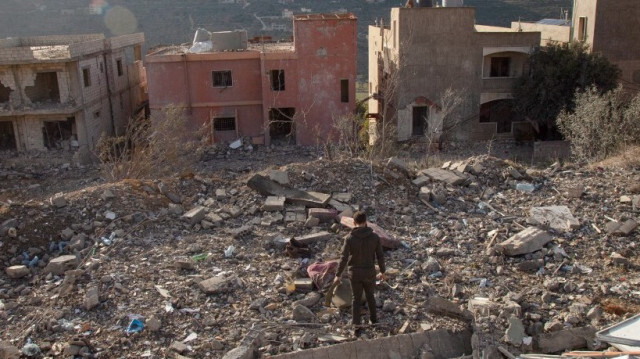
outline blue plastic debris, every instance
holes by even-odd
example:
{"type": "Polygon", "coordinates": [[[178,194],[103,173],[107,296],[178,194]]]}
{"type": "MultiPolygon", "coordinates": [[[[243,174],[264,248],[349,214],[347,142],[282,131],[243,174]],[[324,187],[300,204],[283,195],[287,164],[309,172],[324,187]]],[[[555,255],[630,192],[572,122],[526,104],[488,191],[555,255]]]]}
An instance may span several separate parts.
{"type": "Polygon", "coordinates": [[[126,328],[126,333],[128,334],[141,332],[142,331],[144,327],[144,323],[137,319],[133,319],[130,323],[127,329],[126,328]]]}
{"type": "Polygon", "coordinates": [[[34,256],[34,258],[30,261],[28,262],[27,266],[30,267],[35,267],[33,266],[37,265],[38,261],[39,261],[39,257],[38,256],[34,256]]]}
{"type": "Polygon", "coordinates": [[[29,338],[28,340],[27,338],[27,343],[23,346],[22,351],[23,354],[28,357],[34,357],[40,355],[41,353],[39,346],[32,342],[31,338],[29,338]]]}

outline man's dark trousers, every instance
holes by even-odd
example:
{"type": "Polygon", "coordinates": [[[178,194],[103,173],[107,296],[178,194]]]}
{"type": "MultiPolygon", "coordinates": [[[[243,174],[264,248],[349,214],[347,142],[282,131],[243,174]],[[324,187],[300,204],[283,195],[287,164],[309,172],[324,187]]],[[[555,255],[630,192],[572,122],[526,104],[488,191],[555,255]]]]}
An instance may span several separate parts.
{"type": "Polygon", "coordinates": [[[375,268],[351,268],[351,283],[353,295],[352,300],[352,323],[355,325],[361,325],[361,311],[362,295],[363,289],[366,296],[368,308],[369,308],[370,318],[372,323],[377,323],[376,304],[374,295],[376,274],[375,268]]]}

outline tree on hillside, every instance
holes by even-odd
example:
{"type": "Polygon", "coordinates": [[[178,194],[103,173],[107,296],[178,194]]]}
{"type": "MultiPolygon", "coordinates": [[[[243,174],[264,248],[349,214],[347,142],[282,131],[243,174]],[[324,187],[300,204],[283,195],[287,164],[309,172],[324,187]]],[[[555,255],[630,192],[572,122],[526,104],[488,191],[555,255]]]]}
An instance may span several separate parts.
{"type": "Polygon", "coordinates": [[[579,42],[571,42],[569,46],[551,45],[537,49],[530,57],[530,72],[517,80],[514,89],[514,110],[533,124],[539,138],[548,139],[560,139],[560,134],[557,129],[556,119],[563,109],[571,113],[575,105],[573,96],[595,86],[600,95],[616,88],[620,70],[601,55],[589,53],[587,45],[579,42]]]}

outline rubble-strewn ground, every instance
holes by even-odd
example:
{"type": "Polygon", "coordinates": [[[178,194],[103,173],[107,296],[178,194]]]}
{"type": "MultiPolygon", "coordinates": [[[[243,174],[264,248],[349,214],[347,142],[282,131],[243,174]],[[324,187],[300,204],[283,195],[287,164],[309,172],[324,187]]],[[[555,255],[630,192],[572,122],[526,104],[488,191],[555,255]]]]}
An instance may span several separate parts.
{"type": "Polygon", "coordinates": [[[313,243],[311,259],[287,257],[279,240],[332,229],[332,222],[308,228],[303,221],[284,221],[285,212],[263,212],[264,197],[245,185],[250,176],[276,169],[288,172],[291,187],[308,191],[351,194],[350,206],[367,210],[371,220],[404,242],[399,249],[385,252],[389,275],[388,285],[382,285],[377,297],[382,325],[365,331],[364,337],[370,338],[439,328],[462,329],[470,327],[476,332],[476,348],[504,347],[514,353],[539,350],[538,335],[574,327],[603,328],[640,311],[638,229],[625,236],[616,232],[612,221],[638,221],[640,173],[636,170],[565,165],[525,168],[516,163],[481,154],[460,159],[468,178],[461,186],[428,181],[433,200],[428,205],[419,199],[420,188],[412,183],[422,161],[409,162],[410,175],[361,160],[328,160],[320,158],[314,150],[287,147],[268,150],[260,148],[252,152],[214,153],[197,169],[180,177],[106,183],[94,167],[79,168],[45,160],[17,163],[5,159],[0,170],[0,264],[0,321],[2,330],[0,339],[20,349],[31,339],[46,357],[169,357],[178,352],[187,357],[219,357],[239,345],[254,325],[259,325],[264,335],[258,350],[265,355],[329,345],[336,340],[355,340],[348,327],[349,315],[323,306],[323,301],[304,291],[287,292],[285,287],[295,278],[306,276],[305,266],[318,260],[337,258],[345,227],[326,240],[313,243]],[[554,239],[541,250],[510,258],[493,247],[526,228],[531,207],[566,205],[579,222],[575,229],[559,231],[539,223],[554,239]],[[425,310],[436,295],[473,311],[474,322],[425,310]],[[192,224],[181,216],[195,206],[204,206],[207,218],[192,224]],[[225,282],[210,295],[198,283],[215,276],[225,282]],[[78,259],[65,268],[51,268],[51,259],[72,254],[78,259]],[[294,302],[305,299],[314,317],[293,313],[294,302]],[[514,329],[505,337],[512,316],[524,326],[524,340],[514,329]],[[141,333],[126,334],[130,322],[136,318],[146,325],[141,333]],[[24,264],[29,269],[10,278],[4,268],[24,264]],[[517,183],[533,184],[534,192],[516,190],[517,183]],[[231,256],[224,254],[233,245],[231,256]],[[326,333],[340,336],[327,339],[326,333]]]}

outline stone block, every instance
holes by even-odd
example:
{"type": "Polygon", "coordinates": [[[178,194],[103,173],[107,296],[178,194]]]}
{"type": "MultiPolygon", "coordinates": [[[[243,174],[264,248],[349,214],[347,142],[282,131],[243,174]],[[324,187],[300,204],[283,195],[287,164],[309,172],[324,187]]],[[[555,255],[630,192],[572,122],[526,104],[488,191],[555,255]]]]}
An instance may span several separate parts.
{"type": "Polygon", "coordinates": [[[584,193],[584,186],[580,185],[578,185],[574,187],[570,187],[566,188],[565,195],[568,198],[581,198],[584,193]]]}
{"type": "Polygon", "coordinates": [[[423,175],[418,177],[412,181],[413,184],[418,187],[421,187],[427,184],[431,181],[429,177],[423,175]]]}
{"type": "Polygon", "coordinates": [[[209,294],[214,294],[225,293],[230,291],[230,286],[231,282],[228,279],[221,276],[217,276],[201,281],[198,286],[204,293],[209,294]]]}
{"type": "Polygon", "coordinates": [[[85,295],[84,304],[84,306],[86,310],[90,310],[94,308],[100,303],[99,298],[99,291],[97,287],[92,287],[87,290],[87,291],[85,295]]]}
{"type": "Polygon", "coordinates": [[[466,178],[455,173],[454,172],[438,168],[429,168],[421,171],[420,174],[428,177],[435,181],[443,182],[452,185],[462,185],[466,180],[466,178]]]}
{"type": "Polygon", "coordinates": [[[76,268],[78,264],[78,261],[75,255],[64,255],[55,258],[51,260],[45,269],[45,272],[49,273],[49,272],[55,275],[60,275],[64,274],[68,270],[72,270],[76,268]]]}
{"type": "Polygon", "coordinates": [[[336,218],[338,213],[337,210],[333,209],[315,208],[310,208],[308,211],[308,216],[317,218],[322,222],[331,222],[335,221],[336,218]]]}
{"type": "Polygon", "coordinates": [[[269,178],[273,181],[278,183],[282,185],[288,186],[290,183],[288,173],[285,171],[276,170],[272,170],[269,174],[269,178]]]}
{"type": "Polygon", "coordinates": [[[431,297],[427,300],[427,304],[425,308],[429,313],[454,317],[469,320],[473,319],[473,315],[469,311],[463,310],[456,304],[448,300],[441,297],[433,296],[435,297],[431,297]]]}
{"type": "Polygon", "coordinates": [[[0,341],[0,358],[5,359],[19,359],[21,355],[21,353],[19,349],[11,344],[10,342],[6,341],[0,341]]]}
{"type": "Polygon", "coordinates": [[[6,268],[5,271],[8,277],[13,279],[17,279],[22,278],[28,275],[30,272],[29,268],[23,265],[14,265],[16,266],[11,266],[6,268]]]}
{"type": "Polygon", "coordinates": [[[419,195],[419,199],[423,200],[428,202],[431,201],[432,196],[432,192],[430,188],[426,187],[421,187],[420,190],[419,195]]]}
{"type": "Polygon", "coordinates": [[[559,232],[569,231],[580,227],[580,223],[572,214],[568,207],[564,206],[548,206],[546,207],[533,207],[530,211],[530,216],[528,219],[529,223],[542,226],[547,226],[559,232]]]}
{"type": "Polygon", "coordinates": [[[493,314],[497,314],[501,306],[497,303],[492,301],[488,298],[482,297],[476,297],[469,300],[468,304],[468,308],[472,313],[476,313],[487,317],[493,314]]]}
{"type": "Polygon", "coordinates": [[[223,221],[222,217],[221,217],[217,214],[212,212],[207,214],[206,214],[204,219],[209,222],[213,224],[215,226],[220,225],[223,221]]]}
{"type": "Polygon", "coordinates": [[[294,283],[296,290],[300,290],[305,291],[314,289],[313,288],[313,282],[311,278],[298,278],[294,280],[294,283]]]}
{"type": "Polygon", "coordinates": [[[352,194],[348,192],[335,192],[333,193],[332,194],[332,199],[333,199],[337,201],[345,203],[349,203],[350,202],[352,198],[352,194]]]}
{"type": "Polygon", "coordinates": [[[546,354],[547,353],[554,353],[562,351],[583,348],[587,346],[587,342],[594,339],[596,330],[592,327],[584,327],[580,328],[574,328],[562,330],[551,333],[541,335],[538,339],[538,346],[539,352],[546,354]]]}
{"type": "Polygon", "coordinates": [[[525,335],[525,330],[523,324],[521,320],[515,317],[509,317],[509,326],[505,333],[505,339],[510,343],[515,346],[520,346],[525,335]]]}
{"type": "Polygon", "coordinates": [[[205,207],[201,206],[196,206],[183,215],[182,218],[184,221],[188,222],[192,225],[194,225],[198,223],[204,219],[205,217],[205,207]]]}
{"type": "Polygon", "coordinates": [[[404,161],[397,157],[391,157],[388,161],[386,165],[388,168],[392,168],[401,171],[403,174],[408,175],[412,172],[411,171],[408,165],[404,161]]]}
{"type": "Polygon", "coordinates": [[[353,208],[349,205],[334,199],[331,199],[328,204],[339,212],[343,212],[347,210],[351,209],[353,208]]]}
{"type": "Polygon", "coordinates": [[[56,194],[50,198],[50,203],[57,208],[61,208],[66,206],[67,205],[67,201],[62,192],[56,194]]]}
{"type": "Polygon", "coordinates": [[[268,196],[265,201],[263,208],[264,211],[280,211],[284,210],[285,206],[285,202],[286,198],[282,196],[268,196]]]}
{"type": "Polygon", "coordinates": [[[637,222],[631,219],[630,219],[626,221],[614,232],[619,235],[627,236],[631,234],[637,227],[638,226],[637,222]]]}
{"type": "Polygon", "coordinates": [[[543,248],[546,244],[552,240],[552,236],[547,232],[534,227],[529,227],[514,235],[505,241],[496,245],[496,248],[504,254],[510,256],[515,256],[534,252],[543,248]]]}

